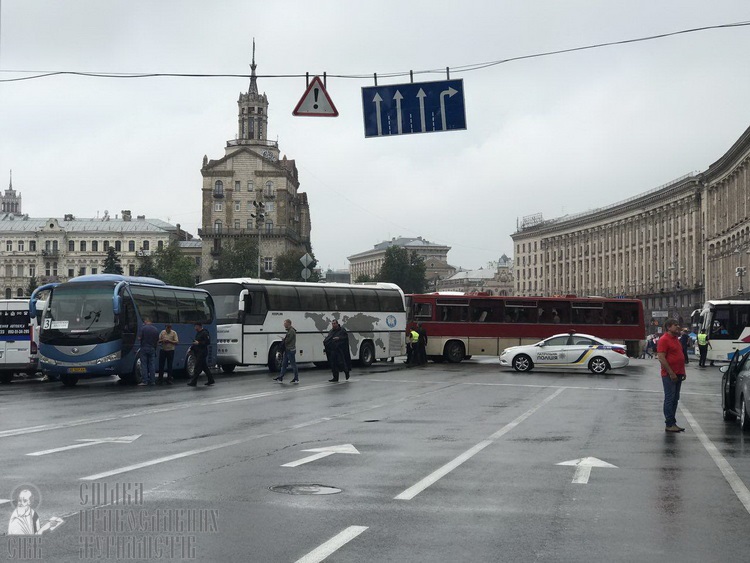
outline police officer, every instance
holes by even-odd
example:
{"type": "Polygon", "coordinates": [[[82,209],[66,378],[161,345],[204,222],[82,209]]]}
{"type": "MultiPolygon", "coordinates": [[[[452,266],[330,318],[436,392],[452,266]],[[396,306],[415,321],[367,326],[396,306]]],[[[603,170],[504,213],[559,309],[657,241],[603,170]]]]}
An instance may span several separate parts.
{"type": "Polygon", "coordinates": [[[707,335],[705,329],[702,328],[699,333],[697,337],[697,342],[698,344],[700,357],[699,362],[699,367],[706,367],[705,364],[707,356],[707,349],[712,346],[708,340],[707,335]]]}

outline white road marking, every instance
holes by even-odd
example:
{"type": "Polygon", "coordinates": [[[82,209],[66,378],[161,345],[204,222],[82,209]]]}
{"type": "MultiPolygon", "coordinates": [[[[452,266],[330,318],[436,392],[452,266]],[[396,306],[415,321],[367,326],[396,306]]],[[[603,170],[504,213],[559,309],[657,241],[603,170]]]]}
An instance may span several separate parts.
{"type": "Polygon", "coordinates": [[[62,447],[40,451],[29,453],[25,455],[29,456],[40,456],[90,446],[105,443],[123,443],[127,444],[131,443],[143,435],[130,435],[132,436],[111,437],[96,439],[78,439],[77,441],[82,443],[70,445],[62,447]]]}
{"type": "Polygon", "coordinates": [[[318,563],[322,561],[369,528],[365,526],[350,526],[315,549],[296,561],[296,563],[318,563]]]}
{"type": "Polygon", "coordinates": [[[736,473],[729,463],[721,454],[716,447],[708,438],[700,426],[690,412],[682,405],[678,407],[695,433],[699,440],[713,460],[732,489],[748,513],[750,513],[750,492],[742,480],[736,473]]]}
{"type": "Polygon", "coordinates": [[[433,484],[495,441],[532,415],[539,409],[562,393],[565,389],[563,388],[558,390],[524,413],[494,433],[487,439],[480,442],[468,450],[401,493],[393,498],[396,500],[411,500],[421,492],[433,484]]]}
{"type": "MultiPolygon", "coordinates": [[[[452,386],[448,385],[439,389],[422,392],[399,398],[390,403],[382,404],[340,414],[316,419],[300,424],[268,433],[248,437],[203,448],[196,449],[167,456],[97,474],[80,478],[80,480],[96,480],[171,461],[228,447],[279,434],[305,426],[309,426],[366,412],[388,405],[393,405],[416,398],[440,392],[452,386]]],[[[298,387],[295,389],[303,389],[298,387]]]]}
{"type": "Polygon", "coordinates": [[[343,445],[323,447],[322,448],[306,449],[301,451],[308,452],[319,452],[314,455],[281,465],[281,467],[295,467],[318,460],[336,453],[349,454],[355,454],[359,455],[360,452],[351,444],[343,444],[343,445]]]}
{"type": "Polygon", "coordinates": [[[586,457],[582,458],[558,463],[555,465],[564,466],[572,466],[576,467],[572,482],[574,484],[588,484],[592,467],[605,468],[617,468],[617,466],[608,463],[594,457],[586,457]]]}

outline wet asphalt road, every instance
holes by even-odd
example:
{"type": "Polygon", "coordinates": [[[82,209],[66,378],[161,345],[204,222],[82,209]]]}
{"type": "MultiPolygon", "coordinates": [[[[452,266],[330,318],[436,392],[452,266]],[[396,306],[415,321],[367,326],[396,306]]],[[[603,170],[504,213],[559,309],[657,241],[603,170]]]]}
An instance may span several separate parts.
{"type": "MultiPolygon", "coordinates": [[[[407,369],[399,362],[355,370],[349,383],[329,384],[326,370],[302,369],[300,385],[274,384],[267,372],[249,369],[218,377],[216,387],[123,388],[106,379],[84,382],[73,388],[36,381],[18,381],[0,388],[1,499],[8,499],[26,482],[43,498],[37,510],[43,523],[54,515],[66,520],[60,527],[24,544],[18,537],[1,536],[0,560],[82,561],[191,560],[212,562],[379,561],[407,562],[540,561],[741,561],[750,559],[750,494],[750,437],[720,417],[719,370],[689,367],[677,422],[688,429],[680,435],[664,434],[661,411],[662,391],[655,360],[633,360],[628,368],[597,377],[587,372],[534,371],[523,375],[501,368],[496,358],[407,369]],[[273,493],[271,486],[321,485],[341,490],[335,495],[273,493]],[[584,469],[558,463],[590,457],[614,466],[584,469]],[[106,504],[105,485],[132,495],[116,504],[106,504]],[[341,445],[345,453],[310,452],[341,445]],[[319,459],[285,467],[317,453],[319,459]],[[107,438],[121,441],[81,442],[107,438]]],[[[13,507],[7,502],[0,506],[0,530],[4,532],[13,507]]]]}

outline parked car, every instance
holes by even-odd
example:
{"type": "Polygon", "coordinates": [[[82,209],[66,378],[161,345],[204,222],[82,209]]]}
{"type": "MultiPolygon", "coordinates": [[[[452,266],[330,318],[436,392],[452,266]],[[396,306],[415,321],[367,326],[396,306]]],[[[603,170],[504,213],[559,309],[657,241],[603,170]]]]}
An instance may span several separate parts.
{"type": "Polygon", "coordinates": [[[722,380],[722,412],[724,421],[734,421],[739,417],[740,424],[743,431],[750,431],[750,385],[750,364],[748,360],[750,353],[741,354],[735,350],[729,365],[720,367],[723,373],[722,380]]]}
{"type": "Polygon", "coordinates": [[[520,372],[530,371],[535,367],[568,369],[575,368],[587,369],[596,374],[603,374],[612,369],[624,367],[629,364],[625,346],[614,344],[591,335],[578,333],[567,333],[552,336],[533,345],[517,346],[504,349],[500,357],[501,365],[511,367],[520,372]]]}

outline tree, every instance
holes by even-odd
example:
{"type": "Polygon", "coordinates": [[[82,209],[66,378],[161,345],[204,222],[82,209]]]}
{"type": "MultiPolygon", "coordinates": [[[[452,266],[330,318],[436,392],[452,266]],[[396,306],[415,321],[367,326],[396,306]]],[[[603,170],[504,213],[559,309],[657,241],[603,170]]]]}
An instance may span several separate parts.
{"type": "Polygon", "coordinates": [[[36,277],[32,275],[29,279],[29,282],[26,291],[27,296],[31,296],[33,292],[39,285],[36,277]]]}
{"type": "Polygon", "coordinates": [[[405,293],[420,293],[424,292],[425,284],[425,274],[426,270],[423,259],[417,255],[413,250],[410,256],[407,249],[393,245],[386,250],[384,262],[378,277],[379,281],[389,282],[397,284],[405,293]]]}
{"type": "Polygon", "coordinates": [[[103,266],[103,273],[116,274],[122,274],[123,270],[120,259],[111,245],[108,249],[106,258],[105,258],[103,266]]]}
{"type": "Polygon", "coordinates": [[[232,241],[227,240],[225,244],[221,248],[218,259],[217,265],[209,269],[210,275],[215,278],[254,277],[257,275],[257,262],[258,256],[257,241],[251,238],[244,237],[235,239],[232,241]]]}
{"type": "Polygon", "coordinates": [[[154,264],[154,261],[150,255],[146,255],[138,257],[139,265],[135,272],[137,276],[151,277],[158,278],[157,271],[154,264]]]}
{"type": "Polygon", "coordinates": [[[193,286],[195,282],[196,265],[192,259],[182,254],[177,241],[172,241],[169,245],[157,250],[154,255],[154,266],[157,273],[157,277],[170,285],[189,287],[193,286]]]}
{"type": "MultiPolygon", "coordinates": [[[[305,251],[293,250],[289,250],[277,256],[274,261],[274,277],[284,280],[291,281],[302,281],[301,273],[304,267],[299,260],[305,255],[305,251]]],[[[314,261],[306,267],[311,270],[311,275],[307,281],[312,282],[316,282],[320,279],[318,273],[314,270],[314,266],[317,265],[314,255],[311,251],[310,253],[314,261]]]]}
{"type": "Polygon", "coordinates": [[[355,279],[354,283],[365,283],[377,281],[375,278],[370,276],[366,274],[361,274],[355,279]]]}

